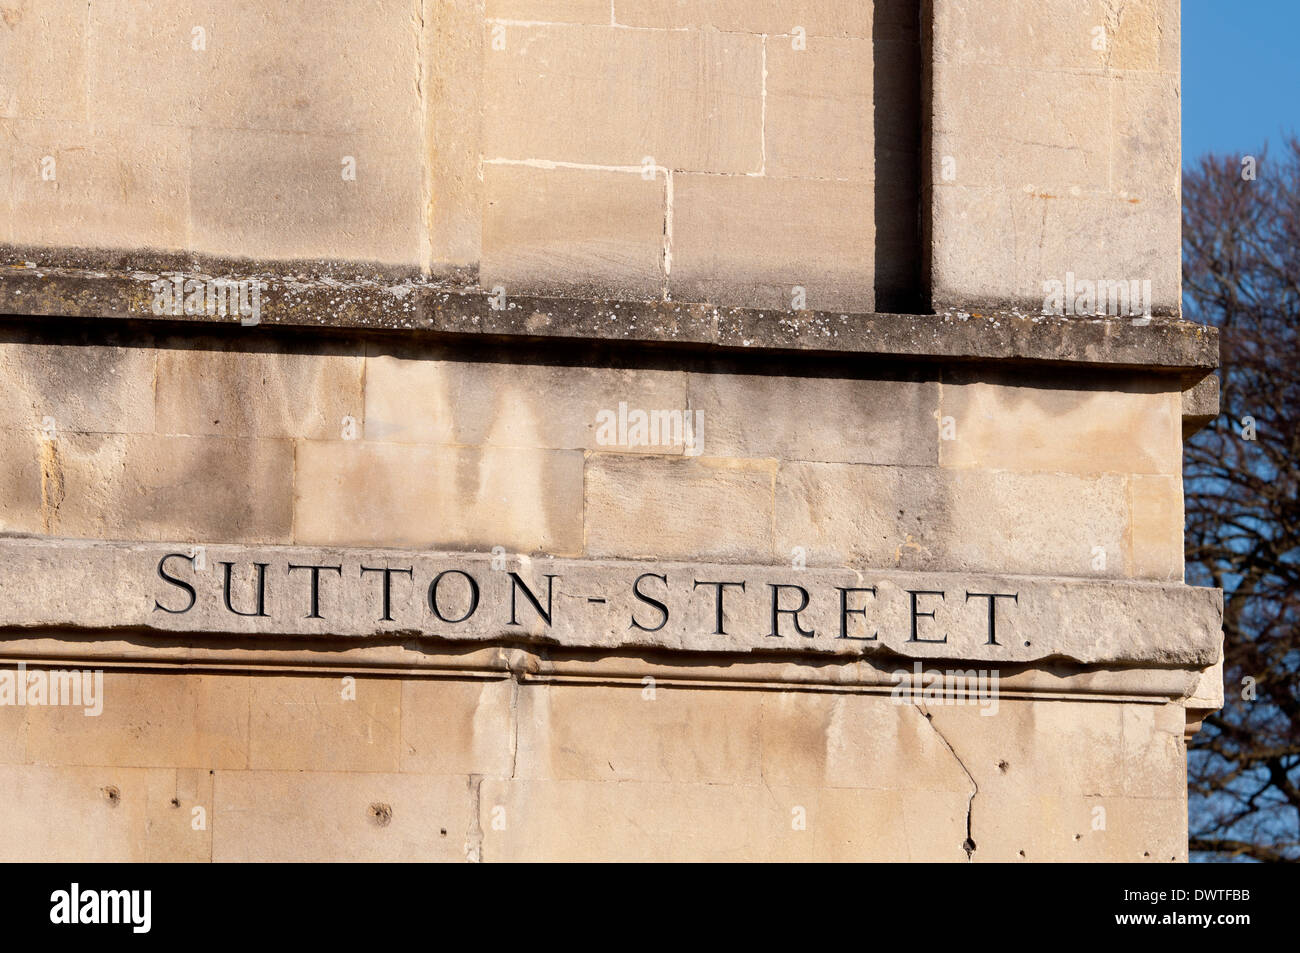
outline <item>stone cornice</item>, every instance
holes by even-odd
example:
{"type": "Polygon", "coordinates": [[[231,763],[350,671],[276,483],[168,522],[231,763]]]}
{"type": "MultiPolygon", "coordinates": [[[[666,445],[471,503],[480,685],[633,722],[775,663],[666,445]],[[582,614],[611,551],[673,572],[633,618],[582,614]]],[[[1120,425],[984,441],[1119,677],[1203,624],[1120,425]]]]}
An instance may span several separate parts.
{"type": "Polygon", "coordinates": [[[1218,329],[1173,318],[1058,317],[1012,311],[951,311],[929,315],[817,312],[782,312],[671,301],[627,301],[598,297],[511,296],[469,286],[467,275],[439,281],[396,270],[353,268],[345,271],[326,263],[278,263],[134,255],[110,256],[8,248],[0,259],[0,314],[35,318],[130,319],[175,324],[240,325],[240,315],[156,314],[153,285],[161,276],[261,282],[258,326],[414,334],[485,341],[497,338],[620,343],[630,346],[679,347],[724,353],[817,354],[947,362],[967,361],[1133,369],[1180,375],[1189,386],[1218,366],[1218,329]]]}

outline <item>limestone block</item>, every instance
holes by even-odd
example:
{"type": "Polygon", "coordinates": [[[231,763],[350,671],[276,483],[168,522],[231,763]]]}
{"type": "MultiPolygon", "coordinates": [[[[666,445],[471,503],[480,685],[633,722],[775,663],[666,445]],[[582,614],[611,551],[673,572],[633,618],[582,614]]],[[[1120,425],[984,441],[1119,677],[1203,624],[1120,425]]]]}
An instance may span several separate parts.
{"type": "Polygon", "coordinates": [[[871,180],[874,176],[874,115],[872,93],[873,62],[871,40],[812,37],[804,48],[796,50],[792,44],[773,37],[766,49],[766,112],[764,122],[765,168],[768,175],[779,177],[837,178],[871,180]]]}
{"type": "Polygon", "coordinates": [[[586,293],[604,297],[659,298],[662,290],[666,204],[664,176],[648,179],[635,172],[488,164],[484,168],[485,209],[480,283],[486,288],[504,287],[506,294],[586,293]]]}
{"type": "Polygon", "coordinates": [[[894,5],[886,0],[877,0],[874,4],[843,0],[614,0],[615,22],[628,26],[673,29],[715,29],[721,31],[773,34],[779,36],[791,33],[795,27],[802,27],[807,36],[845,36],[869,39],[872,35],[873,9],[891,11],[894,5]]]}
{"type": "MultiPolygon", "coordinates": [[[[971,782],[934,728],[928,723],[917,704],[902,694],[866,695],[816,692],[804,693],[766,693],[762,699],[762,717],[759,729],[762,743],[763,777],[770,783],[790,786],[844,789],[853,788],[906,793],[969,793],[971,782]]],[[[895,684],[912,675],[912,667],[899,664],[896,669],[903,674],[895,684]]]]}
{"type": "MultiPolygon", "coordinates": [[[[146,6],[126,0],[105,0],[88,5],[80,14],[86,25],[86,79],[91,116],[151,125],[191,128],[204,122],[205,113],[218,106],[222,81],[233,85],[247,82],[243,95],[250,96],[255,92],[247,62],[239,63],[239,50],[231,47],[227,28],[236,5],[189,0],[166,0],[146,6]],[[223,77],[217,65],[219,59],[231,74],[223,77]],[[156,77],[156,82],[139,82],[142,76],[156,77]]],[[[235,125],[239,120],[235,113],[217,125],[235,125]]]]}
{"type": "Polygon", "coordinates": [[[728,368],[726,372],[689,374],[690,405],[701,414],[703,451],[713,456],[773,458],[784,461],[806,461],[903,465],[934,465],[939,455],[935,413],[939,404],[939,386],[936,381],[830,376],[732,373],[728,368]]]}
{"type": "Polygon", "coordinates": [[[1070,272],[1079,280],[1116,282],[1151,281],[1151,305],[1154,314],[1178,314],[1182,264],[1176,250],[1181,239],[1180,207],[1172,198],[1134,200],[1116,195],[1037,192],[1031,187],[1010,191],[945,186],[936,190],[934,225],[935,253],[933,264],[937,307],[1018,306],[1034,314],[1041,313],[1046,296],[1045,281],[1065,282],[1070,272]],[[989,241],[990,236],[1011,236],[1009,241],[989,241]],[[1086,232],[1078,228],[1079,222],[1089,222],[1086,232]]]}
{"type": "MultiPolygon", "coordinates": [[[[1112,80],[1112,146],[1110,176],[1111,188],[1131,200],[1159,200],[1180,197],[1181,139],[1181,112],[1180,79],[1178,75],[1125,74],[1112,80]]],[[[1170,252],[1170,248],[1162,247],[1161,251],[1170,252]]]]}
{"type": "Polygon", "coordinates": [[[483,831],[482,856],[486,862],[508,862],[536,858],[558,861],[636,860],[649,861],[734,861],[811,859],[815,842],[812,829],[794,830],[794,809],[803,808],[806,816],[817,792],[806,789],[796,792],[774,790],[758,785],[597,781],[513,780],[484,778],[480,795],[480,825],[483,831]]]}
{"type": "Polygon", "coordinates": [[[404,772],[426,775],[510,775],[515,762],[516,732],[516,695],[521,690],[513,680],[426,678],[410,678],[402,680],[401,707],[400,769],[404,772]]]}
{"type": "Polygon", "coordinates": [[[35,335],[20,334],[0,344],[0,429],[82,432],[146,433],[154,431],[153,383],[155,355],[149,348],[92,344],[88,345],[51,343],[35,335]]]}
{"type": "Polygon", "coordinates": [[[194,541],[214,540],[252,542],[287,541],[290,534],[293,503],[293,447],[289,441],[228,439],[219,437],[82,434],[63,435],[51,443],[45,479],[47,487],[59,486],[57,506],[51,497],[48,532],[70,536],[109,538],[165,538],[194,541]]]}
{"type": "Polygon", "coordinates": [[[1181,476],[1156,476],[1134,475],[1130,481],[1132,520],[1131,538],[1132,548],[1132,575],[1143,578],[1181,581],[1184,575],[1184,496],[1181,476]]]}
{"type": "MultiPolygon", "coordinates": [[[[27,762],[27,715],[29,708],[10,704],[0,706],[0,764],[12,764],[19,765],[27,762]]],[[[14,685],[17,686],[17,668],[7,662],[0,668],[0,672],[6,673],[2,677],[15,679],[14,685]]]]}
{"type": "MultiPolygon", "coordinates": [[[[936,181],[936,200],[946,199],[953,185],[999,191],[1032,187],[1035,192],[1068,193],[1072,190],[1106,190],[1110,173],[1110,140],[1106,134],[1113,80],[1099,74],[1012,69],[974,64],[935,71],[935,105],[932,155],[938,160],[950,155],[955,161],[955,179],[936,181]]],[[[1002,16],[988,19],[1003,23],[1002,16]]]]}
{"type": "Polygon", "coordinates": [[[482,206],[482,183],[479,176],[482,80],[485,55],[482,0],[451,0],[426,7],[424,82],[428,93],[428,176],[433,186],[430,204],[429,242],[432,261],[437,269],[476,267],[480,259],[482,206]]]}
{"type": "Polygon", "coordinates": [[[996,862],[1185,862],[1187,858],[1186,823],[1186,798],[1101,798],[1082,795],[1043,795],[1031,793],[1017,801],[1014,810],[980,811],[977,807],[972,814],[972,838],[977,846],[973,860],[996,862]],[[1092,825],[1105,822],[1105,829],[1094,829],[1092,825]]]}
{"type": "Polygon", "coordinates": [[[762,717],[763,693],[654,686],[653,681],[619,686],[571,685],[527,685],[520,688],[518,702],[518,748],[514,778],[537,780],[633,781],[726,784],[761,784],[765,776],[760,759],[761,739],[757,727],[762,717]]]}
{"type": "Polygon", "coordinates": [[[21,0],[5,8],[0,36],[0,117],[60,121],[86,120],[87,5],[76,0],[44,0],[38,3],[21,0]]]}
{"type": "Polygon", "coordinates": [[[1142,0],[1136,3],[1113,3],[1103,5],[1102,10],[1106,17],[1107,37],[1107,65],[1110,69],[1132,71],[1152,71],[1163,68],[1160,63],[1160,50],[1168,5],[1162,0],[1142,0]]]}
{"type": "Polygon", "coordinates": [[[471,789],[468,778],[354,772],[218,771],[215,776],[211,858],[216,862],[465,861],[467,834],[474,821],[471,789]]]}
{"type": "Polygon", "coordinates": [[[380,678],[354,678],[346,681],[342,676],[252,678],[250,685],[248,727],[249,743],[248,768],[283,771],[347,771],[396,772],[399,754],[401,682],[380,678]]]}
{"type": "Polygon", "coordinates": [[[1184,440],[1213,421],[1220,414],[1220,393],[1219,376],[1210,374],[1182,392],[1182,435],[1184,440]]]}
{"type": "Polygon", "coordinates": [[[542,451],[527,449],[433,447],[351,441],[305,441],[298,443],[295,473],[294,530],[296,539],[303,543],[482,548],[505,547],[508,552],[578,553],[582,546],[583,459],[577,451],[542,451]]]}
{"type": "Polygon", "coordinates": [[[607,26],[509,26],[504,27],[504,48],[485,53],[483,137],[485,158],[538,159],[610,166],[641,166],[646,157],[661,168],[740,173],[759,171],[762,158],[762,37],[711,32],[615,29],[607,26]]]}
{"type": "Polygon", "coordinates": [[[1184,742],[1186,720],[1184,706],[1170,703],[1161,705],[1123,705],[1123,736],[1120,748],[1124,774],[1123,794],[1135,798],[1172,799],[1185,796],[1187,779],[1187,754],[1184,742]]]}
{"type": "Polygon", "coordinates": [[[492,19],[554,23],[579,23],[609,25],[611,21],[612,0],[486,0],[485,10],[487,18],[492,19]]]}
{"type": "Polygon", "coordinates": [[[181,768],[172,772],[152,771],[148,773],[148,810],[146,816],[144,860],[151,863],[210,862],[212,855],[212,826],[210,822],[213,802],[213,775],[210,770],[181,768]]]}
{"type": "Polygon", "coordinates": [[[27,758],[38,763],[198,769],[241,768],[248,766],[250,681],[243,675],[197,675],[167,672],[126,672],[109,669],[99,676],[102,681],[101,714],[89,715],[84,705],[30,707],[27,728],[27,758]]]}
{"type": "Polygon", "coordinates": [[[12,182],[12,125],[8,120],[0,119],[0,196],[0,209],[4,214],[0,216],[0,242],[10,243],[14,242],[13,229],[13,196],[14,190],[12,182]]]}
{"type": "Polygon", "coordinates": [[[1180,71],[1181,31],[1181,0],[1158,0],[1157,19],[1157,27],[1159,31],[1158,52],[1158,64],[1160,71],[1176,74],[1180,71]]]}
{"type": "Polygon", "coordinates": [[[965,862],[966,819],[968,792],[888,791],[831,788],[821,791],[818,814],[813,826],[816,836],[816,861],[823,862],[888,861],[898,862],[927,861],[965,862]]]}
{"type": "Polygon", "coordinates": [[[189,131],[175,127],[117,124],[97,119],[94,123],[20,120],[11,123],[11,204],[13,215],[12,240],[20,244],[84,247],[180,249],[186,246],[190,195],[189,131]]]}
{"type": "Polygon", "coordinates": [[[326,347],[315,353],[293,353],[278,347],[249,349],[236,337],[215,347],[204,346],[210,342],[177,341],[157,351],[157,427],[160,433],[246,437],[308,438],[326,440],[342,438],[350,419],[358,436],[363,428],[363,358],[326,347]]]}
{"type": "Polygon", "coordinates": [[[0,431],[0,530],[6,533],[39,533],[52,531],[58,509],[66,494],[58,453],[58,443],[49,439],[36,429],[25,431],[0,431]]]}
{"type": "Polygon", "coordinates": [[[796,311],[797,288],[803,288],[802,307],[820,310],[870,311],[874,308],[872,187],[867,183],[764,177],[675,174],[674,179],[672,265],[669,283],[672,299],[796,311]]]}
{"type": "MultiPolygon", "coordinates": [[[[159,831],[160,823],[176,811],[168,798],[155,800],[177,776],[175,769],[151,768],[58,766],[28,764],[0,766],[0,796],[6,806],[8,834],[0,845],[0,860],[7,862],[97,862],[146,861],[151,855],[151,830],[155,831],[154,844],[177,844],[174,832],[159,831]]],[[[200,855],[206,834],[194,831],[192,851],[200,855]]]]}
{"type": "Polygon", "coordinates": [[[1181,468],[1181,450],[1179,393],[1138,387],[1118,390],[1060,380],[1054,386],[1036,386],[1020,374],[1020,384],[1012,377],[943,383],[940,418],[952,417],[952,439],[939,440],[939,455],[942,466],[1085,473],[1178,474],[1181,468]]]}
{"type": "Polygon", "coordinates": [[[419,134],[417,9],[407,0],[350,0],[271,11],[251,0],[218,3],[169,0],[144,8],[127,0],[94,3],[89,12],[91,105],[97,113],[115,118],[217,129],[253,129],[304,132],[353,132],[365,128],[387,131],[395,142],[405,133],[419,134]],[[142,74],[158,78],[156,82],[139,83],[142,74]]]}
{"type": "Polygon", "coordinates": [[[252,129],[210,129],[202,126],[194,131],[191,188],[192,247],[196,252],[243,257],[348,259],[406,266],[418,265],[424,223],[420,139],[413,129],[408,141],[392,142],[387,134],[365,131],[344,134],[302,133],[252,129]],[[344,179],[345,159],[355,159],[355,179],[344,179]]]}
{"type": "MultiPolygon", "coordinates": [[[[1113,39],[1106,0],[1000,0],[996,13],[983,0],[957,0],[936,5],[934,27],[936,64],[959,66],[982,64],[1035,69],[1099,70],[1107,65],[1107,58],[1113,39]],[[1104,42],[1099,44],[1096,29],[1104,30],[1104,42]]],[[[1147,4],[1140,2],[1131,6],[1140,7],[1147,4]]]]}
{"type": "Polygon", "coordinates": [[[1126,477],[1115,475],[1088,477],[1067,474],[884,467],[784,462],[777,473],[775,503],[775,552],[785,558],[798,547],[810,565],[861,565],[915,569],[976,570],[1066,574],[1082,576],[1124,576],[1130,571],[1126,561],[1129,507],[1126,477]]]}
{"type": "Polygon", "coordinates": [[[602,453],[589,455],[586,468],[584,527],[587,553],[594,556],[682,558],[762,561],[771,552],[774,461],[717,459],[705,457],[677,460],[662,458],[635,459],[602,453]]]}
{"type": "MultiPolygon", "coordinates": [[[[1097,797],[1125,797],[1128,769],[1123,748],[1124,729],[1123,708],[1120,704],[1053,699],[1049,704],[1000,696],[997,709],[921,703],[932,725],[979,787],[973,813],[1004,811],[1010,813],[1014,804],[1032,794],[1066,795],[1084,792],[1097,797]]],[[[1169,775],[1162,775],[1161,783],[1170,784],[1169,775]]],[[[1158,772],[1162,766],[1152,764],[1152,772],[1158,772]]]]}
{"type": "Polygon", "coordinates": [[[617,438],[621,403],[628,412],[676,411],[680,417],[687,409],[685,372],[643,368],[436,360],[415,350],[367,356],[365,376],[365,438],[389,443],[420,443],[548,449],[585,449],[611,452],[680,454],[685,448],[685,417],[681,422],[681,435],[656,427],[656,443],[643,445],[633,441],[631,431],[625,426],[625,443],[609,443],[607,437],[617,438]],[[613,420],[613,429],[601,425],[613,420]]]}

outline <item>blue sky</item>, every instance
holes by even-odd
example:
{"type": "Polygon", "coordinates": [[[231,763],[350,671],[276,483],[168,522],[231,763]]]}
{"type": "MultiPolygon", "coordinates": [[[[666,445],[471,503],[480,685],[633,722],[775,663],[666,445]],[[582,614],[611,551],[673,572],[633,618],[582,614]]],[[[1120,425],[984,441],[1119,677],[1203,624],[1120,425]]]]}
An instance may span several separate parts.
{"type": "Polygon", "coordinates": [[[1285,132],[1300,133],[1300,60],[1295,51],[1300,32],[1300,0],[1182,0],[1182,53],[1183,165],[1188,166],[1207,150],[1242,155],[1256,152],[1266,139],[1276,146],[1285,132]]]}

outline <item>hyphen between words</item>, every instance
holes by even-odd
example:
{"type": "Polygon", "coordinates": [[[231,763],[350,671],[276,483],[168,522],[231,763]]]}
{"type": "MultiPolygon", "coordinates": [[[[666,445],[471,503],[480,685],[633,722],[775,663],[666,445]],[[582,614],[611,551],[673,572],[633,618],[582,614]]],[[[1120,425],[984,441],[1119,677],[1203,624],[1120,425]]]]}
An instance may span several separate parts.
{"type": "MultiPolygon", "coordinates": [[[[343,563],[273,563],[220,561],[216,579],[201,580],[192,555],[175,551],[161,556],[155,571],[166,587],[156,595],[151,612],[181,616],[198,608],[245,619],[354,621],[365,612],[371,624],[416,622],[422,627],[437,626],[437,634],[454,638],[456,625],[509,632],[512,627],[556,625],[568,605],[609,602],[605,593],[584,591],[580,599],[556,599],[559,573],[541,573],[530,582],[515,571],[448,568],[417,573],[415,566],[351,564],[345,575],[343,563]]],[[[770,638],[837,639],[874,643],[881,637],[871,617],[884,614],[906,626],[906,643],[948,645],[938,612],[983,613],[962,629],[980,634],[982,646],[997,646],[1000,615],[1019,606],[1019,593],[838,585],[808,587],[796,582],[756,582],[740,578],[720,578],[715,568],[706,579],[687,572],[613,570],[617,601],[627,603],[626,629],[652,634],[668,627],[674,608],[694,619],[702,635],[727,636],[739,617],[764,630],[742,633],[770,638]]]]}

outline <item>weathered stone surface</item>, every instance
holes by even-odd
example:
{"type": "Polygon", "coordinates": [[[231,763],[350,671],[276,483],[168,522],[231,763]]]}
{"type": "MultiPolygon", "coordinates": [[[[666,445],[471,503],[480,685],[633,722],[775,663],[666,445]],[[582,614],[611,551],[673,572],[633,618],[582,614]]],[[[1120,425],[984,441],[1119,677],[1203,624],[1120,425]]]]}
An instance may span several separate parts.
{"type": "Polygon", "coordinates": [[[349,259],[412,267],[420,265],[425,221],[419,151],[419,127],[412,121],[407,136],[394,142],[391,134],[367,130],[344,133],[307,133],[254,129],[197,129],[193,134],[190,180],[190,243],[187,247],[206,254],[298,259],[336,254],[349,259]],[[355,179],[344,178],[344,161],[355,159],[355,179]],[[313,183],[309,190],[302,188],[304,180],[313,183]]]}
{"type": "Polygon", "coordinates": [[[299,542],[313,544],[458,547],[489,549],[500,545],[509,551],[577,554],[582,546],[583,459],[578,451],[541,451],[532,449],[439,447],[338,440],[300,442],[297,448],[294,493],[294,538],[299,542]]]}
{"type": "Polygon", "coordinates": [[[37,246],[144,247],[174,250],[186,247],[190,194],[190,131],[172,127],[139,127],[102,123],[16,120],[9,124],[12,173],[10,202],[13,216],[14,241],[37,246]]]}
{"type": "Polygon", "coordinates": [[[58,469],[56,444],[37,430],[26,431],[0,431],[0,530],[13,534],[50,532],[59,506],[66,492],[58,469]]]}
{"type": "Polygon", "coordinates": [[[246,676],[124,672],[110,669],[99,675],[102,687],[95,691],[94,705],[85,704],[90,693],[83,695],[83,705],[30,707],[25,732],[26,758],[37,763],[192,769],[245,768],[248,764],[250,682],[246,676]]]}
{"type": "Polygon", "coordinates": [[[0,405],[5,411],[0,417],[0,429],[40,430],[46,433],[79,432],[149,433],[154,430],[153,381],[156,355],[149,347],[54,345],[37,335],[16,335],[0,344],[0,405]]]}
{"type": "Polygon", "coordinates": [[[1210,374],[1200,379],[1196,384],[1182,392],[1182,436],[1184,440],[1213,421],[1220,414],[1220,384],[1218,375],[1210,374]]]}
{"type": "Polygon", "coordinates": [[[5,862],[90,862],[209,859],[210,831],[192,831],[190,820],[198,779],[187,776],[187,784],[182,788],[177,769],[25,764],[0,766],[0,795],[6,807],[8,833],[0,845],[0,858],[5,862]],[[181,808],[170,802],[184,794],[181,808]]]}
{"type": "Polygon", "coordinates": [[[1181,468],[1179,394],[1168,384],[1169,390],[1115,389],[1062,381],[1035,380],[1022,374],[1012,378],[965,383],[944,381],[939,416],[952,418],[952,439],[939,440],[940,460],[943,466],[1014,470],[1106,473],[1177,474],[1181,468]]]}
{"type": "Polygon", "coordinates": [[[466,835],[472,824],[468,777],[437,777],[379,773],[257,771],[219,771],[215,773],[213,799],[212,861],[225,862],[313,861],[320,862],[366,859],[376,861],[465,861],[466,835]]]}
{"type": "Polygon", "coordinates": [[[248,767],[255,770],[306,771],[397,772],[399,753],[401,683],[390,679],[365,679],[348,683],[337,677],[299,678],[252,679],[249,686],[248,745],[248,767]]]}
{"type": "Polygon", "coordinates": [[[738,368],[689,374],[690,407],[701,415],[702,451],[709,456],[774,458],[779,460],[860,463],[883,465],[936,465],[939,454],[939,439],[934,417],[939,405],[939,385],[936,381],[740,373],[738,368]]]}
{"type": "Polygon", "coordinates": [[[518,699],[518,744],[513,777],[534,780],[638,781],[725,784],[787,783],[763,772],[760,733],[754,729],[763,717],[763,695],[658,686],[649,692],[643,684],[617,686],[528,685],[520,689],[518,699]]]}
{"type": "Polygon", "coordinates": [[[1117,474],[1087,476],[1065,473],[889,467],[783,462],[777,472],[774,505],[775,554],[785,562],[801,555],[810,566],[886,566],[900,569],[1042,573],[1084,576],[1131,576],[1126,557],[1130,517],[1127,478],[1117,474]]]}
{"type": "MultiPolygon", "coordinates": [[[[641,302],[508,296],[505,309],[494,308],[491,291],[454,290],[394,271],[344,269],[342,279],[329,274],[339,263],[313,262],[302,270],[324,276],[312,278],[285,265],[178,257],[77,255],[75,265],[67,257],[32,248],[8,249],[0,266],[0,313],[58,317],[158,319],[151,311],[150,283],[167,269],[236,279],[256,276],[268,282],[262,297],[262,324],[269,325],[436,332],[452,338],[509,335],[555,339],[670,344],[738,352],[785,351],[1065,365],[1102,365],[1158,371],[1208,371],[1218,364],[1218,329],[1163,317],[1138,325],[1130,318],[1039,315],[1041,294],[1030,313],[992,310],[973,314],[957,305],[936,315],[766,311],[679,302],[641,302]]],[[[173,321],[237,324],[237,319],[197,315],[166,318],[173,321]]]]}
{"type": "Polygon", "coordinates": [[[762,40],[761,36],[689,31],[648,31],[584,25],[562,26],[507,25],[504,29],[505,48],[486,55],[484,77],[483,154],[485,158],[534,159],[619,167],[642,166],[644,158],[663,168],[732,173],[758,172],[762,159],[762,40]]]}
{"type": "Polygon", "coordinates": [[[1144,578],[1182,581],[1184,572],[1183,532],[1184,522],[1184,494],[1181,476],[1133,475],[1130,480],[1132,519],[1131,539],[1133,575],[1144,578]]]}
{"type": "Polygon", "coordinates": [[[425,8],[426,27],[422,42],[430,54],[422,65],[423,79],[428,92],[429,179],[435,184],[429,206],[429,235],[431,263],[435,271],[473,269],[480,261],[483,201],[481,180],[479,175],[482,81],[485,33],[481,28],[482,0],[450,0],[425,8]]]}
{"type": "Polygon", "coordinates": [[[555,23],[559,22],[609,25],[611,21],[611,0],[486,0],[484,7],[487,18],[493,19],[555,23]]]}
{"type": "Polygon", "coordinates": [[[809,36],[849,36],[863,38],[871,38],[873,7],[889,7],[884,0],[872,4],[846,0],[636,0],[615,4],[615,22],[628,26],[674,29],[710,29],[773,35],[788,42],[788,36],[795,27],[802,27],[809,36]]]}
{"type": "Polygon", "coordinates": [[[398,635],[455,641],[511,641],[606,649],[637,646],[691,652],[791,652],[852,657],[883,653],[900,657],[974,659],[1011,663],[1060,658],[1089,663],[1124,661],[1203,667],[1217,659],[1222,604],[1219,590],[1180,586],[1007,575],[792,569],[764,566],[509,559],[493,570],[491,555],[290,548],[204,547],[204,570],[197,570],[187,548],[69,541],[10,540],[3,543],[8,579],[0,614],[2,628],[61,627],[266,635],[317,635],[346,639],[398,635]],[[321,572],[316,617],[312,617],[311,570],[290,571],[289,565],[341,567],[321,572]],[[716,586],[694,583],[745,581],[746,589],[728,588],[723,598],[723,634],[718,634],[716,586]],[[257,612],[256,563],[267,564],[261,616],[237,614],[257,612]],[[966,593],[1015,594],[1015,601],[999,598],[991,634],[988,599],[966,593]],[[429,599],[434,579],[445,571],[436,596],[442,621],[434,616],[429,599]],[[798,609],[803,589],[809,602],[801,617],[784,612],[774,621],[772,609],[798,609]],[[231,607],[224,604],[225,563],[231,563],[231,607]],[[841,612],[841,589],[873,589],[877,592],[846,592],[848,613],[841,612]],[[918,597],[914,611],[910,591],[943,593],[918,597]],[[382,596],[386,577],[390,581],[387,613],[382,596]],[[81,581],[75,590],[63,584],[68,577],[81,581]],[[103,594],[93,601],[83,598],[87,590],[103,594]]]}
{"type": "MultiPolygon", "coordinates": [[[[517,762],[516,722],[519,686],[513,679],[497,677],[490,679],[408,678],[402,680],[400,705],[401,719],[400,770],[405,773],[444,775],[472,775],[509,776],[517,762]]],[[[368,681],[357,681],[357,696],[367,691],[368,681]]]]}
{"type": "Polygon", "coordinates": [[[150,434],[74,434],[60,436],[41,445],[46,533],[95,538],[210,539],[244,542],[289,542],[292,536],[293,484],[284,477],[293,467],[293,447],[290,441],[269,439],[241,440],[212,436],[169,436],[150,434]]]}
{"type": "Polygon", "coordinates": [[[384,442],[555,449],[583,449],[610,452],[681,454],[686,447],[684,437],[674,443],[659,431],[657,443],[643,445],[633,442],[625,425],[626,442],[618,442],[620,405],[625,405],[626,416],[636,411],[682,413],[687,410],[686,374],[680,371],[638,368],[431,360],[409,351],[369,356],[366,360],[365,439],[384,442]],[[613,428],[601,426],[612,419],[613,428]]]}
{"type": "Polygon", "coordinates": [[[72,121],[84,119],[86,106],[86,52],[87,8],[80,0],[50,0],[35,8],[26,4],[8,8],[0,38],[0,118],[15,118],[72,121]]]}
{"type": "Polygon", "coordinates": [[[667,213],[664,176],[645,178],[637,172],[490,164],[484,166],[483,190],[485,205],[480,282],[486,288],[502,287],[506,294],[572,293],[597,289],[617,297],[640,299],[660,297],[663,286],[664,232],[667,213]]]}
{"type": "Polygon", "coordinates": [[[175,346],[157,350],[156,404],[159,433],[248,437],[307,438],[325,440],[342,438],[350,419],[359,433],[363,416],[363,358],[346,353],[297,354],[285,352],[183,347],[186,342],[176,341],[175,346]]]}
{"type": "Polygon", "coordinates": [[[791,43],[774,37],[766,47],[766,111],[764,127],[765,171],[768,175],[872,180],[875,166],[872,86],[873,72],[872,43],[867,40],[814,37],[800,50],[791,43]]]}
{"type": "Polygon", "coordinates": [[[586,553],[593,556],[761,561],[771,552],[774,461],[697,457],[689,459],[652,458],[636,459],[610,454],[591,454],[586,462],[584,524],[586,553]]]}
{"type": "Polygon", "coordinates": [[[866,312],[874,309],[873,258],[862,251],[874,242],[873,191],[868,183],[819,181],[791,178],[674,174],[673,185],[672,266],[668,284],[673,299],[733,305],[747,304],[787,311],[809,309],[866,312]],[[804,289],[802,302],[798,301],[798,288],[804,289]]]}

